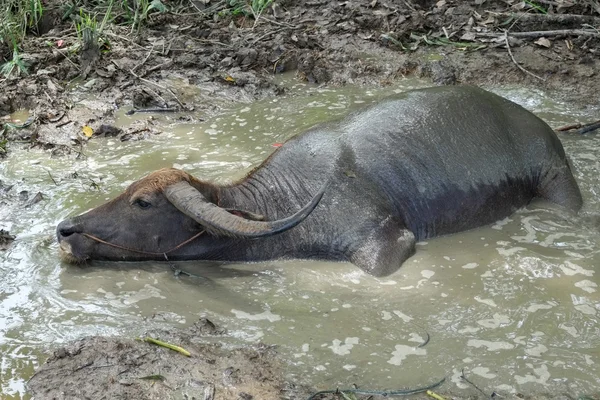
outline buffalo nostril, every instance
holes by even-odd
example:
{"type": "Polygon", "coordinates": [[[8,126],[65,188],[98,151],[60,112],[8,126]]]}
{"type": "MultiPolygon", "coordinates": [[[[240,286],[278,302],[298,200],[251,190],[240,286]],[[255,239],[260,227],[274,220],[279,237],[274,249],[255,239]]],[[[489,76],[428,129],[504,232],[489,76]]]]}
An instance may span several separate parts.
{"type": "Polygon", "coordinates": [[[74,232],[74,231],[66,229],[60,229],[59,232],[62,237],[67,237],[73,234],[74,232]]]}
{"type": "Polygon", "coordinates": [[[58,233],[60,237],[66,237],[70,236],[74,233],[78,233],[82,232],[80,225],[73,223],[73,221],[69,220],[65,220],[60,223],[57,228],[58,233]]]}

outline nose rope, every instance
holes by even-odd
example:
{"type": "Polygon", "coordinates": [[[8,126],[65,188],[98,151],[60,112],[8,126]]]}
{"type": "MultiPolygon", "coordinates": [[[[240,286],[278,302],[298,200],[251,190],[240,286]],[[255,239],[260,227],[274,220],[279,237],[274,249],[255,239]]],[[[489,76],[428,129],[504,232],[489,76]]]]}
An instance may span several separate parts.
{"type": "Polygon", "coordinates": [[[108,242],[90,234],[85,233],[81,233],[81,235],[98,242],[112,247],[136,253],[150,255],[164,255],[165,259],[167,259],[167,254],[172,252],[182,247],[191,242],[202,235],[206,230],[202,230],[190,238],[186,240],[178,245],[164,252],[152,252],[139,250],[131,248],[108,242]]]}

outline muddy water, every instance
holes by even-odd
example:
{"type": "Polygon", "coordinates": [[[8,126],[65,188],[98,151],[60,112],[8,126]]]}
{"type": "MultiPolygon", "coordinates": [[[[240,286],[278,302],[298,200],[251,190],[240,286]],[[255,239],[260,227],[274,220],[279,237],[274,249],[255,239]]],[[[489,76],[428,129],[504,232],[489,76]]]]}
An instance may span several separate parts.
{"type": "MultiPolygon", "coordinates": [[[[138,335],[148,328],[189,325],[203,315],[227,327],[230,335],[224,340],[232,345],[260,341],[277,345],[289,364],[288,377],[324,389],[356,383],[362,387],[392,388],[425,384],[447,375],[446,388],[460,392],[467,387],[460,379],[461,370],[486,393],[536,392],[586,394],[600,388],[600,297],[598,289],[600,257],[599,228],[594,216],[600,214],[598,172],[600,168],[600,148],[597,137],[563,137],[563,142],[573,161],[586,203],[582,216],[573,219],[551,205],[539,202],[492,226],[418,244],[418,252],[395,274],[382,280],[366,276],[350,264],[294,261],[220,267],[195,261],[176,265],[197,277],[176,276],[164,263],[127,264],[95,263],[83,268],[64,265],[58,260],[54,229],[59,220],[105,202],[150,170],[176,165],[204,178],[225,182],[241,176],[273,151],[276,144],[318,122],[329,120],[390,94],[425,84],[408,80],[399,86],[370,91],[352,88],[334,90],[296,85],[288,97],[240,105],[196,124],[174,123],[169,116],[156,116],[164,122],[165,133],[145,141],[124,143],[111,139],[92,140],[85,150],[84,159],[50,158],[47,152],[15,150],[7,162],[0,163],[0,178],[4,185],[14,185],[0,211],[3,227],[19,237],[9,251],[0,253],[0,390],[4,398],[22,398],[27,380],[50,347],[87,335],[138,335]],[[37,192],[43,192],[44,201],[27,205],[37,192]]],[[[534,111],[553,126],[594,118],[592,111],[580,110],[532,90],[505,89],[497,91],[534,111]]],[[[127,125],[131,120],[123,114],[119,122],[127,125]]]]}

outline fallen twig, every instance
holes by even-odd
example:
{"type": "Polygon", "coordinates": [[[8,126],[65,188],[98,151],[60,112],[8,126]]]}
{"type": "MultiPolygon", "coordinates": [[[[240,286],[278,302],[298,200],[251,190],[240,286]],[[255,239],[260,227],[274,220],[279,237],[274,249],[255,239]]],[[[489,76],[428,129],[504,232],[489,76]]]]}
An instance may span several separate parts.
{"type": "MultiPolygon", "coordinates": [[[[573,36],[581,36],[600,37],[600,32],[590,30],[574,29],[566,29],[564,30],[536,31],[518,32],[508,32],[508,35],[513,37],[520,38],[531,38],[550,37],[573,36]]],[[[475,33],[475,35],[479,37],[498,38],[502,37],[503,35],[497,33],[485,32],[475,33]]]]}
{"type": "Polygon", "coordinates": [[[49,170],[47,170],[47,172],[50,178],[57,187],[58,185],[58,184],[51,174],[49,170]]]}
{"type": "Polygon", "coordinates": [[[123,71],[127,71],[143,83],[156,87],[166,92],[169,92],[175,101],[180,105],[182,109],[186,109],[185,105],[181,102],[172,90],[157,83],[144,78],[137,74],[131,69],[128,70],[123,68],[114,60],[111,62],[118,68],[123,71]]]}
{"type": "Polygon", "coordinates": [[[335,394],[348,393],[368,395],[391,396],[406,396],[419,393],[423,393],[440,385],[445,381],[445,378],[437,382],[428,386],[415,389],[400,390],[384,391],[372,390],[354,389],[341,389],[325,390],[317,392],[310,396],[307,400],[312,400],[318,396],[324,394],[335,394]]]}
{"type": "Polygon", "coordinates": [[[582,124],[580,123],[573,123],[575,124],[571,124],[557,128],[556,127],[555,131],[560,132],[568,131],[571,130],[581,128],[582,124]]]}
{"type": "Polygon", "coordinates": [[[600,120],[595,122],[583,125],[579,123],[565,126],[556,129],[557,132],[560,132],[572,134],[584,134],[595,130],[600,128],[600,120]]]}
{"type": "Polygon", "coordinates": [[[75,372],[90,366],[93,365],[94,361],[92,360],[74,369],[73,368],[73,372],[75,372]]]}
{"type": "Polygon", "coordinates": [[[68,121],[64,121],[56,125],[56,128],[59,128],[68,124],[72,122],[71,120],[66,120],[68,121]]]}
{"type": "Polygon", "coordinates": [[[461,375],[460,378],[471,385],[481,393],[483,394],[485,398],[489,398],[490,396],[481,389],[475,384],[467,378],[464,372],[464,367],[461,371],[461,375]]]}
{"type": "Polygon", "coordinates": [[[132,71],[134,71],[145,64],[151,55],[154,49],[154,44],[152,44],[152,47],[145,58],[141,63],[137,65],[132,68],[132,71]]]}
{"type": "Polygon", "coordinates": [[[557,6],[570,7],[575,5],[575,3],[571,3],[566,1],[562,2],[550,0],[536,0],[537,3],[548,5],[557,6]]]}
{"type": "Polygon", "coordinates": [[[137,339],[145,342],[150,343],[176,351],[188,357],[192,356],[189,352],[181,347],[168,343],[149,337],[146,337],[142,339],[137,339]]]}
{"type": "Polygon", "coordinates": [[[530,13],[495,13],[494,11],[493,15],[507,18],[514,17],[521,20],[528,21],[556,22],[563,24],[569,23],[578,24],[588,23],[594,25],[598,24],[599,18],[595,16],[591,15],[569,14],[552,14],[530,13]]]}
{"type": "Polygon", "coordinates": [[[147,69],[144,75],[148,75],[150,73],[160,69],[164,67],[169,66],[173,61],[171,60],[169,60],[165,62],[154,66],[147,69]]]}
{"type": "Polygon", "coordinates": [[[265,21],[266,21],[275,25],[288,27],[292,29],[296,29],[299,27],[298,26],[285,22],[281,22],[265,17],[261,15],[260,18],[265,21]]]}
{"type": "Polygon", "coordinates": [[[288,27],[284,27],[282,28],[281,28],[271,31],[268,32],[255,39],[252,44],[255,44],[259,42],[266,37],[272,34],[275,34],[280,32],[286,29],[290,29],[288,27]]]}
{"type": "Polygon", "coordinates": [[[445,398],[430,390],[427,390],[426,393],[429,396],[437,400],[446,400],[445,398]]]}
{"type": "Polygon", "coordinates": [[[136,113],[174,113],[180,111],[180,109],[178,108],[173,107],[169,108],[159,108],[137,109],[133,109],[126,112],[126,115],[132,115],[136,113]]]}
{"type": "Polygon", "coordinates": [[[545,79],[527,70],[520,65],[518,63],[515,59],[512,53],[509,42],[508,37],[508,31],[505,31],[504,40],[505,38],[506,47],[510,57],[515,65],[522,71],[540,80],[545,81],[545,79]]]}

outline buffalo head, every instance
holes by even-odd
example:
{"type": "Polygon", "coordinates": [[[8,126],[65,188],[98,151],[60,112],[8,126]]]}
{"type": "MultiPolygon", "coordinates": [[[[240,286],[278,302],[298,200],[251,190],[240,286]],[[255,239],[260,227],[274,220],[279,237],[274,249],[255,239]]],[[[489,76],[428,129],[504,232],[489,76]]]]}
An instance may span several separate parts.
{"type": "Polygon", "coordinates": [[[112,260],[152,260],[219,259],[214,255],[223,250],[223,246],[233,241],[272,236],[292,228],[304,220],[315,209],[323,194],[323,189],[295,214],[283,219],[272,221],[264,221],[262,216],[250,212],[221,208],[219,204],[220,187],[196,179],[183,171],[175,169],[164,169],[152,173],[131,185],[117,198],[82,215],[65,220],[57,226],[57,236],[62,257],[69,262],[82,262],[89,259],[112,260]]]}

